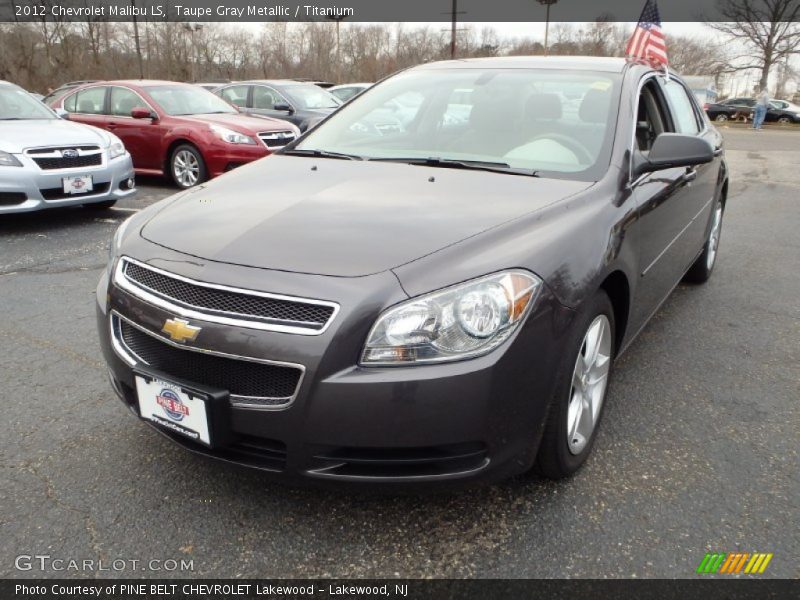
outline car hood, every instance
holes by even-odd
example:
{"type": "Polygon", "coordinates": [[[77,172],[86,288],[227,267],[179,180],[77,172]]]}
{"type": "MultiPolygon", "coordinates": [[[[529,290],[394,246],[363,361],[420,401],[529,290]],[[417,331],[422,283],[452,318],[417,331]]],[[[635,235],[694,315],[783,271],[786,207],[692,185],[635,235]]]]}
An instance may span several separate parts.
{"type": "Polygon", "coordinates": [[[147,240],[171,249],[208,260],[261,268],[335,276],[362,276],[377,273],[407,263],[586,189],[590,183],[471,171],[425,167],[403,164],[307,158],[276,155],[240,168],[174,201],[144,225],[140,234],[147,240]]]}
{"type": "Polygon", "coordinates": [[[38,119],[36,120],[0,121],[0,150],[13,153],[20,153],[25,149],[44,146],[73,146],[93,144],[107,147],[111,138],[103,131],[93,127],[60,119],[38,119]]]}
{"type": "Polygon", "coordinates": [[[271,131],[277,131],[296,130],[293,125],[285,121],[272,118],[264,118],[252,117],[238,113],[232,114],[203,114],[174,116],[176,120],[184,121],[195,124],[207,124],[212,123],[225,127],[250,135],[254,135],[260,132],[271,131]]]}

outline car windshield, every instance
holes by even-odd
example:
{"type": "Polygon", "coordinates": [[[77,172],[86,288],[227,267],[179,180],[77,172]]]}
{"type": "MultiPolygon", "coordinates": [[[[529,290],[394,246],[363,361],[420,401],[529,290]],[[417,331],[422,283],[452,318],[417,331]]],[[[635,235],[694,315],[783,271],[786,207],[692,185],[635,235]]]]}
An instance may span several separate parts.
{"type": "Polygon", "coordinates": [[[424,161],[433,166],[452,166],[455,161],[465,164],[489,166],[517,174],[523,172],[545,176],[591,181],[601,178],[609,165],[619,94],[620,75],[587,71],[564,71],[548,69],[457,69],[414,70],[394,77],[364,92],[307,135],[297,148],[306,151],[318,151],[358,156],[366,159],[424,161]]]}
{"type": "Polygon", "coordinates": [[[216,95],[200,87],[199,86],[156,86],[145,88],[151,97],[161,108],[167,114],[173,116],[220,113],[234,114],[238,111],[216,95]]]}
{"type": "Polygon", "coordinates": [[[0,120],[19,120],[42,119],[57,119],[56,115],[52,112],[38,100],[23,90],[14,87],[0,86],[0,120]]]}
{"type": "Polygon", "coordinates": [[[285,93],[294,104],[303,109],[327,109],[339,107],[341,103],[335,96],[317,86],[309,84],[310,85],[300,85],[286,86],[285,93]]]}

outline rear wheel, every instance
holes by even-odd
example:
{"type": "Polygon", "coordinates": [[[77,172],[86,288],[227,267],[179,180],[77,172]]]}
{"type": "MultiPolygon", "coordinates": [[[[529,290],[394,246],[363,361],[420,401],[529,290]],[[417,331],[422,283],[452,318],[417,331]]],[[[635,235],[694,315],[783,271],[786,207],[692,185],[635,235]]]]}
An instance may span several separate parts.
{"type": "Polygon", "coordinates": [[[204,181],[207,177],[206,167],[202,156],[197,148],[189,144],[182,144],[173,151],[170,161],[170,169],[171,175],[175,183],[180,187],[186,189],[190,188],[204,181]]]}
{"type": "Polygon", "coordinates": [[[713,271],[717,255],[721,233],[723,210],[723,205],[717,200],[712,218],[712,225],[702,252],[684,276],[684,280],[691,283],[704,283],[709,279],[713,271]]]}
{"type": "Polygon", "coordinates": [[[779,118],[778,118],[777,122],[780,124],[787,124],[791,123],[791,119],[789,117],[783,116],[779,118]]]}
{"type": "Polygon", "coordinates": [[[535,469],[544,476],[555,479],[563,478],[572,474],[584,463],[592,448],[601,418],[614,354],[614,339],[615,325],[613,307],[606,293],[600,290],[584,307],[576,321],[560,373],[555,397],[550,408],[544,433],[537,457],[535,469]]]}
{"type": "Polygon", "coordinates": [[[109,209],[116,204],[117,200],[108,200],[106,201],[98,202],[94,203],[90,203],[82,205],[85,208],[96,210],[104,210],[109,209]]]}
{"type": "Polygon", "coordinates": [[[716,122],[725,122],[729,120],[729,119],[728,115],[721,113],[716,116],[715,119],[716,122]]]}

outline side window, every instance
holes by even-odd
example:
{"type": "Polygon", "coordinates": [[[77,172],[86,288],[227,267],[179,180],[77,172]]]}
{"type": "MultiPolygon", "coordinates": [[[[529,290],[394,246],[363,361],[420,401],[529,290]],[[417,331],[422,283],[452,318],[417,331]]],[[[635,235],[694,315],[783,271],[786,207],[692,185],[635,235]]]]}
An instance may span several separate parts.
{"type": "Polygon", "coordinates": [[[131,117],[131,111],[135,108],[146,108],[147,104],[141,98],[138,94],[126,88],[118,87],[112,87],[110,99],[110,114],[116,116],[131,117]]]}
{"type": "Polygon", "coordinates": [[[71,95],[65,100],[63,105],[64,109],[68,112],[76,112],[77,100],[77,93],[71,95]]]}
{"type": "Polygon", "coordinates": [[[238,107],[246,107],[246,103],[248,90],[248,86],[244,85],[239,85],[237,86],[231,86],[222,90],[220,94],[223,99],[238,107]]]}
{"type": "Polygon", "coordinates": [[[273,110],[276,104],[285,103],[285,101],[281,98],[272,89],[262,86],[255,86],[253,90],[253,108],[273,110]]]}
{"type": "Polygon", "coordinates": [[[107,87],[95,87],[80,91],[75,95],[77,96],[76,103],[75,112],[86,114],[103,114],[105,97],[107,87]]]}
{"type": "Polygon", "coordinates": [[[650,79],[643,87],[638,100],[638,104],[636,128],[636,141],[638,149],[645,154],[649,153],[657,136],[666,131],[670,131],[669,124],[660,101],[659,93],[654,79],[650,79]]]}
{"type": "Polygon", "coordinates": [[[671,80],[664,83],[663,89],[669,103],[675,127],[677,133],[692,135],[698,133],[700,129],[692,102],[688,96],[686,90],[681,84],[674,80],[671,80]]]}

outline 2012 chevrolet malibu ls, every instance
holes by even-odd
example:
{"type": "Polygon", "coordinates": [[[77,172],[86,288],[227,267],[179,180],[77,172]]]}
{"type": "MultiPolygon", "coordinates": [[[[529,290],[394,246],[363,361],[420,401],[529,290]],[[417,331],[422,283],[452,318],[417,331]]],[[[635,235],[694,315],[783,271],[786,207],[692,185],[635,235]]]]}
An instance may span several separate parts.
{"type": "Polygon", "coordinates": [[[98,324],[113,387],[133,413],[176,442],[196,452],[275,473],[293,481],[330,480],[392,485],[488,481],[533,469],[553,479],[570,475],[586,460],[597,434],[612,364],[681,279],[704,282],[715,265],[728,184],[722,141],[681,79],[640,64],[611,58],[479,58],[437,63],[406,70],[372,87],[283,151],[144,209],[121,226],[112,240],[109,265],[97,288],[98,324]],[[375,137],[363,123],[397,105],[415,107],[400,131],[375,137]]]}

